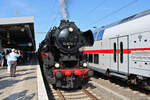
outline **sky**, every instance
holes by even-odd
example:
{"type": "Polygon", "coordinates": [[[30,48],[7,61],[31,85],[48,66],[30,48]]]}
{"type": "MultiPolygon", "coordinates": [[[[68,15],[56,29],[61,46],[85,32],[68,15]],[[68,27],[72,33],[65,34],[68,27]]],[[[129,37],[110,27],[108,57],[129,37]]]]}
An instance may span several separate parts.
{"type": "MultiPolygon", "coordinates": [[[[85,31],[90,29],[93,30],[95,29],[93,27],[99,28],[99,27],[108,25],[112,23],[120,20],[127,17],[141,12],[150,9],[150,0],[64,0],[66,1],[66,5],[67,19],[71,21],[74,21],[81,31],[85,31]]],[[[30,16],[34,16],[34,26],[35,36],[37,48],[38,48],[38,44],[43,40],[46,34],[40,32],[48,32],[51,27],[59,25],[60,21],[63,17],[61,13],[61,9],[59,0],[0,0],[0,18],[21,17],[30,16]]]]}

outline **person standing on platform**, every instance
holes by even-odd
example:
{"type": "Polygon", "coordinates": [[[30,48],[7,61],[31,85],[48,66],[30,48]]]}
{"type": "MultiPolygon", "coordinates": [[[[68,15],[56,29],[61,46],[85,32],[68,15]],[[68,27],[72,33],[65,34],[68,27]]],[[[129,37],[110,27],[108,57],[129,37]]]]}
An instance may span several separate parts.
{"type": "Polygon", "coordinates": [[[10,69],[11,65],[8,55],[10,52],[10,50],[7,50],[6,53],[7,66],[8,73],[10,73],[10,69]]]}
{"type": "Polygon", "coordinates": [[[0,66],[3,67],[4,63],[4,59],[5,53],[6,52],[2,51],[0,53],[0,66]]]}
{"type": "Polygon", "coordinates": [[[0,51],[0,65],[1,67],[2,57],[2,53],[0,51]]]}
{"type": "Polygon", "coordinates": [[[10,69],[10,75],[11,77],[15,77],[16,68],[17,62],[17,58],[21,55],[19,50],[19,53],[18,51],[19,54],[17,54],[15,49],[12,49],[11,54],[10,52],[7,56],[10,61],[11,66],[10,69]]]}
{"type": "Polygon", "coordinates": [[[3,52],[2,50],[1,61],[1,67],[5,67],[4,66],[5,54],[4,50],[3,52]]]}

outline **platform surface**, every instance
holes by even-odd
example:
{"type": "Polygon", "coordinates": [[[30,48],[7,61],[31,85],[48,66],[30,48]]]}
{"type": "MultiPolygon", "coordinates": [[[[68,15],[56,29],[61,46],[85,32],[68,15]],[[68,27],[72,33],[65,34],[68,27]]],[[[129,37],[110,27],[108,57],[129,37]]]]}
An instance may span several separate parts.
{"type": "Polygon", "coordinates": [[[0,67],[0,100],[36,100],[38,99],[38,95],[37,80],[37,65],[28,65],[24,66],[17,66],[17,68],[16,77],[10,77],[8,72],[6,68],[2,68],[2,70],[0,67]]]}

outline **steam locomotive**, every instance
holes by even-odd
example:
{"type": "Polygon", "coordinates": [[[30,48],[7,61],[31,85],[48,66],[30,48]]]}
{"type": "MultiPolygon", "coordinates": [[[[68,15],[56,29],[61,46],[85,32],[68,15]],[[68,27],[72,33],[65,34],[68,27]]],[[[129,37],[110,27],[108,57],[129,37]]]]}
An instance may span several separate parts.
{"type": "Polygon", "coordinates": [[[92,46],[94,43],[94,39],[91,30],[89,30],[85,32],[80,31],[80,29],[76,26],[74,22],[70,22],[67,20],[61,20],[59,27],[53,27],[47,34],[44,40],[40,43],[38,51],[39,59],[41,67],[42,66],[44,74],[49,83],[53,84],[53,86],[61,88],[76,88],[81,87],[86,84],[88,83],[89,78],[93,76],[93,72],[91,69],[87,68],[88,64],[87,63],[87,59],[85,55],[79,51],[79,48],[86,46],[92,46]]]}

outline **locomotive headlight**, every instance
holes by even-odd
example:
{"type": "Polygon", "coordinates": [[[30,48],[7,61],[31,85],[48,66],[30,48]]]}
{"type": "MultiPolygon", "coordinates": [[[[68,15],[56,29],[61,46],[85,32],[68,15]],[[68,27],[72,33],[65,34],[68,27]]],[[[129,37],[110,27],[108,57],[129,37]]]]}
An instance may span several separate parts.
{"type": "Polygon", "coordinates": [[[83,63],[83,67],[87,67],[87,63],[83,63]]]}
{"type": "Polygon", "coordinates": [[[73,28],[71,27],[70,27],[67,29],[71,32],[73,32],[73,28]]]}
{"type": "Polygon", "coordinates": [[[55,63],[55,67],[58,68],[60,67],[59,63],[55,63]]]}

